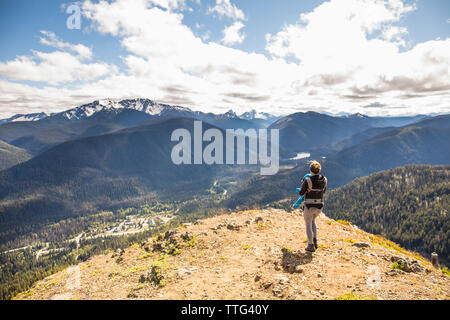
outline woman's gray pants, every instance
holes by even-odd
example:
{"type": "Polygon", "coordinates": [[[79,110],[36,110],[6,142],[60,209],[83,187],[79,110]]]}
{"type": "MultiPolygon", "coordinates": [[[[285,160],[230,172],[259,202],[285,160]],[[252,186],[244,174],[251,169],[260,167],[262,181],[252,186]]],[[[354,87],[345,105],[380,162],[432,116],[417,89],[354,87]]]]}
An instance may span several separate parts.
{"type": "Polygon", "coordinates": [[[322,210],[314,207],[310,207],[309,210],[305,205],[303,214],[304,218],[306,227],[306,232],[308,240],[308,244],[313,244],[313,238],[317,239],[317,229],[316,225],[315,220],[322,212],[322,210]]]}

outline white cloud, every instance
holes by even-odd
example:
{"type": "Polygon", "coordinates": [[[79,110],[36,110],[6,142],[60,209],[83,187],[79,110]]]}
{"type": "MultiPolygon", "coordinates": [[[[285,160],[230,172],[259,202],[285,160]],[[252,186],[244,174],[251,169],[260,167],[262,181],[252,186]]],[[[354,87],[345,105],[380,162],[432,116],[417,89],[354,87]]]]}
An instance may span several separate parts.
{"type": "Polygon", "coordinates": [[[206,42],[207,41],[209,40],[211,36],[211,33],[212,32],[208,31],[207,32],[202,35],[201,34],[201,39],[206,42]]]}
{"type": "Polygon", "coordinates": [[[225,45],[229,45],[238,44],[242,43],[246,37],[245,34],[240,33],[241,29],[245,27],[245,25],[241,22],[237,21],[223,30],[224,37],[223,37],[222,41],[225,45]]]}
{"type": "Polygon", "coordinates": [[[148,0],[148,2],[154,5],[156,5],[166,9],[183,9],[185,6],[185,0],[148,0]]]}
{"type": "Polygon", "coordinates": [[[392,25],[402,20],[403,15],[415,8],[406,6],[399,0],[384,1],[380,0],[352,0],[344,1],[332,0],[319,6],[312,12],[301,15],[301,22],[294,25],[287,25],[276,35],[266,35],[267,44],[266,48],[273,56],[284,57],[295,57],[303,68],[305,77],[304,81],[298,80],[293,87],[300,93],[309,87],[320,88],[321,93],[350,100],[356,103],[377,98],[386,99],[386,105],[390,106],[400,102],[393,97],[419,96],[426,92],[432,92],[436,94],[448,94],[450,89],[449,59],[450,55],[450,39],[422,43],[405,52],[400,52],[399,47],[405,45],[404,37],[407,33],[407,28],[392,25]],[[382,34],[376,37],[376,31],[382,34]]]}
{"type": "Polygon", "coordinates": [[[0,62],[0,74],[1,74],[12,80],[24,80],[48,83],[53,85],[76,81],[87,81],[94,80],[112,73],[116,72],[117,68],[103,63],[82,63],[80,56],[75,56],[66,52],[58,51],[47,53],[37,51],[33,51],[33,56],[19,56],[14,60],[4,63],[0,62]]]}
{"type": "Polygon", "coordinates": [[[301,23],[294,25],[288,25],[280,32],[272,37],[269,33],[266,37],[268,51],[277,56],[286,56],[291,54],[300,60],[304,60],[329,57],[333,58],[338,55],[341,59],[345,56],[351,61],[360,56],[360,50],[354,51],[355,48],[367,49],[369,45],[375,43],[367,40],[367,36],[387,24],[398,21],[402,15],[414,9],[409,6],[404,6],[401,0],[348,0],[344,1],[332,0],[322,4],[311,12],[300,16],[301,23]]]}
{"type": "Polygon", "coordinates": [[[89,48],[81,44],[76,44],[76,45],[64,42],[61,41],[53,32],[47,31],[41,31],[41,35],[45,36],[40,38],[40,42],[45,45],[47,45],[58,49],[72,51],[78,54],[80,58],[85,59],[92,59],[92,50],[89,48]]]}
{"type": "Polygon", "coordinates": [[[231,18],[235,20],[246,20],[246,18],[244,12],[235,5],[230,2],[230,0],[216,0],[216,5],[208,10],[208,13],[215,13],[219,15],[221,17],[225,16],[231,18]]]}
{"type": "Polygon", "coordinates": [[[292,66],[280,59],[269,59],[261,54],[251,54],[223,46],[213,42],[205,43],[182,23],[182,15],[155,8],[144,9],[133,0],[123,0],[110,4],[104,3],[94,4],[90,2],[85,2],[84,11],[96,24],[99,31],[120,37],[122,45],[130,54],[124,60],[128,68],[128,80],[122,83],[120,92],[124,92],[129,85],[135,93],[142,87],[140,95],[144,95],[168,102],[173,101],[184,101],[188,104],[205,108],[216,105],[224,108],[235,107],[247,107],[256,102],[267,101],[270,97],[266,91],[283,93],[283,87],[289,87],[288,79],[296,74],[297,66],[292,66]],[[142,79],[137,86],[134,81],[135,77],[142,79]],[[281,77],[277,81],[273,81],[274,76],[281,77]],[[159,30],[164,30],[163,35],[159,30]]]}
{"type": "Polygon", "coordinates": [[[382,36],[385,40],[393,42],[400,46],[404,46],[407,44],[406,43],[403,37],[408,34],[407,28],[406,27],[392,26],[387,26],[382,32],[382,36]]]}
{"type": "Polygon", "coordinates": [[[238,111],[245,111],[255,107],[262,111],[281,114],[310,110],[334,112],[347,111],[373,114],[399,114],[449,111],[450,95],[450,39],[429,41],[405,48],[407,29],[401,25],[401,18],[413,8],[398,0],[354,0],[325,2],[310,13],[301,15],[297,24],[287,25],[278,33],[267,35],[267,55],[247,52],[222,45],[241,41],[243,24],[237,20],[228,39],[224,31],[223,44],[216,43],[196,34],[183,23],[182,7],[186,5],[184,1],[161,2],[155,7],[155,0],[124,0],[91,2],[83,1],[83,15],[93,23],[94,30],[115,37],[121,44],[125,52],[122,58],[125,68],[119,72],[118,68],[100,62],[86,63],[85,59],[93,55],[90,49],[90,54],[49,34],[44,34],[44,42],[60,50],[52,53],[35,52],[32,57],[22,57],[0,64],[0,72],[12,80],[30,80],[59,85],[76,80],[82,81],[68,86],[42,88],[0,80],[0,106],[3,112],[14,105],[20,113],[28,105],[34,112],[40,106],[43,111],[56,111],[101,98],[125,98],[144,97],[163,102],[189,106],[197,110],[220,112],[233,108],[238,111]]]}

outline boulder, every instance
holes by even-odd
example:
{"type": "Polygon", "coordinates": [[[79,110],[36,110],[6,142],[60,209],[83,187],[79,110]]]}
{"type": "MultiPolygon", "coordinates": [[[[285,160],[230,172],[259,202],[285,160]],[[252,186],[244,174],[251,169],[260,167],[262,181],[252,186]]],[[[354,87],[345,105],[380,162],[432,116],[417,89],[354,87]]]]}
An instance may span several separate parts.
{"type": "Polygon", "coordinates": [[[166,248],[164,244],[165,243],[160,242],[156,242],[155,244],[154,242],[152,247],[154,252],[162,252],[166,250],[166,248]]]}
{"type": "Polygon", "coordinates": [[[283,297],[284,295],[284,291],[289,287],[286,285],[277,284],[273,287],[272,291],[274,295],[274,296],[279,297],[283,297]]]}
{"type": "Polygon", "coordinates": [[[198,271],[198,268],[196,267],[192,267],[190,268],[181,268],[176,271],[176,274],[179,279],[185,279],[192,275],[194,273],[198,271]]]}
{"type": "Polygon", "coordinates": [[[397,263],[400,269],[401,270],[405,272],[412,273],[410,272],[417,273],[424,271],[424,267],[416,260],[415,259],[405,258],[398,256],[392,256],[391,258],[391,262],[396,263],[397,263]]]}
{"type": "Polygon", "coordinates": [[[227,225],[222,223],[220,224],[215,227],[211,228],[211,230],[216,231],[221,229],[227,226],[227,225]]]}
{"type": "Polygon", "coordinates": [[[265,220],[261,217],[257,217],[255,220],[255,222],[256,224],[261,223],[265,222],[263,221],[265,220]]]}
{"type": "Polygon", "coordinates": [[[364,248],[369,248],[370,246],[370,244],[365,242],[355,242],[357,243],[353,243],[352,246],[359,248],[366,249],[364,248]]]}
{"type": "Polygon", "coordinates": [[[143,244],[142,247],[146,252],[151,252],[153,247],[152,244],[152,242],[147,242],[143,244]]]}
{"type": "Polygon", "coordinates": [[[273,282],[269,280],[269,281],[262,282],[261,284],[261,288],[265,289],[266,290],[270,288],[273,284],[273,282]]]}
{"type": "Polygon", "coordinates": [[[303,272],[303,268],[301,266],[297,265],[295,268],[294,272],[297,273],[302,273],[303,272]]]}
{"type": "Polygon", "coordinates": [[[403,275],[407,273],[406,272],[402,270],[397,269],[393,269],[391,270],[387,272],[386,271],[386,275],[391,276],[403,275]]]}
{"type": "Polygon", "coordinates": [[[233,231],[239,231],[242,227],[242,226],[234,222],[231,222],[233,223],[229,223],[227,226],[227,229],[233,231]]]}
{"type": "Polygon", "coordinates": [[[194,238],[192,233],[188,232],[185,233],[181,235],[181,239],[182,239],[187,242],[190,241],[192,241],[194,238]]]}
{"type": "Polygon", "coordinates": [[[275,279],[278,283],[283,284],[288,284],[290,280],[288,277],[282,274],[278,274],[274,276],[274,281],[275,279]]]}
{"type": "Polygon", "coordinates": [[[175,230],[171,230],[167,231],[164,235],[164,240],[170,240],[175,239],[175,237],[177,233],[177,231],[175,230]]]}
{"type": "Polygon", "coordinates": [[[281,297],[285,296],[285,291],[288,289],[290,280],[289,279],[289,278],[283,275],[279,274],[280,275],[275,275],[273,279],[274,279],[274,284],[272,289],[272,293],[277,297],[281,297]]]}

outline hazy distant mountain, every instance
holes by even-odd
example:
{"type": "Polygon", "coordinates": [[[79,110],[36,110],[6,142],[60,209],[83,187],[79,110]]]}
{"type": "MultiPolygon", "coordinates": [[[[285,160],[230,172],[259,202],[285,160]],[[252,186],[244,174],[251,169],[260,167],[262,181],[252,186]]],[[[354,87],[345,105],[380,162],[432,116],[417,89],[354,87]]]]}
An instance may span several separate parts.
{"type": "MultiPolygon", "coordinates": [[[[378,171],[386,170],[410,164],[450,165],[450,153],[446,151],[450,149],[450,128],[446,127],[450,116],[446,115],[424,121],[421,128],[416,124],[400,128],[395,128],[386,132],[379,128],[380,134],[368,138],[325,159],[320,159],[322,164],[324,174],[328,177],[329,187],[334,188],[339,187],[357,178],[371,174],[378,171]]],[[[309,170],[308,161],[298,161],[298,166],[292,169],[280,171],[277,175],[265,177],[255,177],[241,184],[240,190],[233,195],[229,202],[229,206],[263,204],[293,196],[295,188],[299,186],[301,179],[309,170]]]]}
{"type": "Polygon", "coordinates": [[[275,116],[268,113],[261,112],[255,111],[257,110],[251,110],[253,111],[243,113],[239,116],[241,119],[253,121],[258,121],[265,124],[267,126],[268,126],[275,122],[281,118],[283,117],[279,116],[275,116]]]}
{"type": "Polygon", "coordinates": [[[337,152],[350,147],[358,144],[364,141],[365,140],[378,135],[392,130],[396,128],[394,127],[373,127],[375,128],[370,128],[363,131],[355,134],[349,138],[341,141],[331,146],[332,149],[337,152]]]}
{"type": "Polygon", "coordinates": [[[450,153],[443,150],[450,150],[450,129],[445,128],[417,127],[412,127],[397,128],[393,130],[377,135],[349,148],[342,150],[331,158],[331,160],[346,166],[352,177],[364,176],[373,172],[389,169],[408,164],[450,164],[450,153]]]}
{"type": "Polygon", "coordinates": [[[430,117],[429,115],[402,116],[397,116],[379,117],[381,116],[373,117],[369,117],[358,113],[356,114],[346,116],[346,118],[365,118],[371,123],[371,127],[400,127],[412,124],[421,121],[430,117]]]}
{"type": "Polygon", "coordinates": [[[440,128],[450,128],[450,114],[446,114],[448,115],[440,115],[435,117],[427,118],[415,123],[411,124],[411,126],[427,127],[440,128]]]}
{"type": "Polygon", "coordinates": [[[270,126],[271,129],[280,129],[280,145],[283,149],[289,151],[282,155],[286,158],[290,158],[300,152],[313,152],[325,148],[324,153],[328,155],[345,147],[350,146],[367,138],[388,130],[383,128],[396,127],[408,125],[424,119],[427,116],[397,117],[371,117],[361,114],[355,114],[342,116],[338,117],[314,112],[308,112],[304,113],[297,113],[281,118],[270,126]]]}
{"type": "Polygon", "coordinates": [[[355,134],[371,127],[370,118],[364,117],[334,117],[314,112],[292,114],[277,121],[268,128],[273,129],[280,129],[280,146],[290,153],[283,156],[289,158],[300,152],[308,152],[313,148],[328,146],[350,137],[355,134]]]}
{"type": "Polygon", "coordinates": [[[349,167],[350,172],[356,177],[366,175],[376,171],[384,170],[393,168],[407,164],[430,164],[434,165],[450,163],[450,153],[444,150],[450,150],[450,115],[443,115],[424,120],[404,127],[388,130],[385,128],[378,128],[370,129],[361,134],[352,137],[353,144],[350,145],[331,157],[330,160],[349,167]],[[362,138],[367,135],[367,139],[362,138]],[[356,143],[358,139],[360,142],[356,143]]]}
{"type": "Polygon", "coordinates": [[[253,129],[266,128],[269,124],[265,120],[257,119],[249,120],[240,118],[235,112],[231,110],[225,113],[217,115],[212,113],[206,113],[196,112],[194,118],[200,120],[204,121],[225,130],[228,129],[244,129],[242,130],[253,129]]]}
{"type": "Polygon", "coordinates": [[[18,164],[26,161],[30,159],[31,155],[27,151],[8,144],[0,140],[0,171],[11,167],[18,164]]]}
{"type": "MultiPolygon", "coordinates": [[[[357,133],[351,137],[343,140],[333,145],[316,149],[312,149],[312,153],[317,154],[324,154],[328,156],[350,147],[358,144],[368,139],[378,135],[395,129],[395,127],[373,127],[364,131],[357,133]]],[[[382,122],[379,124],[393,124],[404,123],[408,126],[430,127],[437,128],[450,128],[450,115],[442,115],[434,117],[426,117],[422,116],[391,118],[375,118],[375,123],[380,119],[387,119],[386,122],[382,122]],[[421,119],[417,122],[414,120],[421,119]]]]}

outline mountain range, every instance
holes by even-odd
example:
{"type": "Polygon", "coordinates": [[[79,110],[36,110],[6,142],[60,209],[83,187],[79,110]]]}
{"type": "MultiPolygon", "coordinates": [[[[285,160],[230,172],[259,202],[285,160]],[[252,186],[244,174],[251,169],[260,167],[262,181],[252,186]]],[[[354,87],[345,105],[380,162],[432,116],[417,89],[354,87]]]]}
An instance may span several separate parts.
{"type": "MultiPolygon", "coordinates": [[[[0,119],[0,124],[14,122],[38,121],[50,116],[59,115],[70,120],[78,120],[90,117],[99,111],[110,110],[127,109],[142,112],[154,116],[160,116],[160,117],[172,115],[180,116],[184,114],[185,116],[190,115],[201,115],[203,112],[195,112],[186,107],[161,104],[149,99],[139,99],[114,100],[110,99],[99,100],[65,111],[58,113],[54,113],[48,114],[43,112],[39,113],[25,114],[18,114],[6,119],[0,119]]],[[[223,115],[232,118],[239,118],[245,120],[257,120],[266,121],[271,123],[277,120],[281,117],[254,110],[237,115],[232,109],[223,115]]]]}
{"type": "Polygon", "coordinates": [[[263,128],[268,126],[271,120],[278,119],[267,114],[260,115],[253,112],[239,116],[231,111],[221,115],[193,111],[185,107],[160,104],[148,99],[118,100],[100,100],[65,111],[40,118],[31,116],[27,117],[19,117],[25,119],[29,121],[6,121],[0,128],[0,139],[18,147],[23,148],[36,155],[58,144],[75,139],[109,133],[141,124],[149,120],[173,117],[182,117],[201,120],[224,129],[241,128],[245,130],[251,128],[263,128]]]}
{"type": "Polygon", "coordinates": [[[308,112],[304,113],[296,113],[285,117],[272,124],[269,129],[280,129],[280,146],[288,153],[282,154],[286,158],[290,158],[301,152],[309,152],[313,150],[328,147],[340,142],[353,136],[371,129],[382,130],[387,127],[401,127],[422,120],[427,117],[422,115],[411,117],[370,117],[359,114],[341,117],[335,117],[314,112],[308,112]]]}
{"type": "MultiPolygon", "coordinates": [[[[147,99],[120,100],[100,100],[56,114],[19,116],[0,125],[0,191],[0,251],[30,246],[38,249],[43,245],[56,247],[87,232],[94,232],[131,214],[161,212],[173,214],[176,221],[185,221],[201,216],[207,217],[220,212],[268,205],[289,209],[296,197],[295,189],[309,169],[308,160],[314,158],[321,161],[324,173],[328,178],[330,192],[327,196],[327,214],[338,219],[348,219],[366,230],[381,234],[428,255],[432,249],[438,251],[444,262],[448,261],[449,244],[445,242],[446,232],[445,208],[449,184],[445,181],[450,160],[450,115],[401,117],[370,117],[359,114],[334,116],[312,112],[295,113],[281,118],[254,111],[238,115],[231,110],[223,114],[203,113],[183,107],[160,104],[147,99]],[[237,165],[174,165],[171,158],[171,151],[176,142],[171,141],[172,131],[185,128],[193,137],[194,120],[203,120],[203,131],[214,128],[225,135],[225,129],[278,129],[280,134],[280,171],[275,176],[260,176],[259,166],[237,165]],[[409,164],[448,165],[435,167],[409,167],[390,170],[409,164]],[[293,157],[301,152],[310,158],[293,157]],[[360,190],[360,194],[353,195],[354,190],[360,190]],[[390,198],[389,190],[396,194],[390,198]]],[[[117,248],[119,243],[126,243],[126,238],[97,241],[95,237],[78,248],[72,247],[50,254],[36,268],[34,251],[24,251],[25,258],[15,251],[0,257],[14,261],[18,274],[12,277],[9,264],[3,273],[8,280],[7,284],[0,287],[0,296],[7,297],[66,264],[100,253],[102,248],[117,248]]],[[[145,236],[145,232],[135,236],[135,242],[145,236]]]]}
{"type": "Polygon", "coordinates": [[[159,104],[146,99],[116,101],[99,101],[33,121],[10,122],[0,125],[0,138],[19,154],[21,150],[29,155],[21,154],[14,163],[9,162],[5,167],[16,165],[0,172],[0,239],[3,244],[10,243],[31,232],[38,233],[41,227],[66,219],[90,215],[105,209],[136,206],[155,200],[182,201],[193,198],[205,206],[212,188],[224,180],[223,194],[214,205],[228,207],[259,205],[292,197],[301,177],[308,171],[306,160],[287,161],[290,155],[304,151],[321,160],[331,188],[339,187],[361,176],[407,164],[450,164],[450,154],[442,150],[450,150],[450,116],[427,117],[423,116],[394,118],[384,117],[373,118],[358,114],[350,116],[337,117],[311,112],[293,114],[277,120],[269,115],[252,112],[240,117],[231,111],[221,115],[194,112],[187,108],[159,104]],[[268,129],[280,129],[280,148],[283,158],[281,171],[275,176],[261,177],[257,166],[219,166],[193,165],[175,166],[170,159],[171,150],[175,143],[170,141],[170,135],[175,129],[186,128],[191,134],[194,120],[204,120],[204,129],[215,128],[222,131],[229,128],[262,128],[269,124],[260,121],[274,121],[268,129]]]}
{"type": "MultiPolygon", "coordinates": [[[[342,186],[359,177],[365,176],[378,171],[386,170],[409,164],[429,164],[433,165],[450,164],[450,153],[445,151],[450,149],[450,114],[427,119],[401,128],[374,129],[367,139],[358,142],[358,139],[353,139],[356,144],[350,144],[348,139],[344,140],[348,145],[345,149],[329,151],[334,148],[316,149],[314,156],[321,161],[323,172],[328,178],[330,188],[336,188],[342,186]],[[320,154],[328,154],[325,159],[320,158],[320,154]]],[[[267,203],[291,197],[293,192],[299,185],[302,177],[309,172],[308,160],[295,161],[295,167],[284,170],[277,175],[268,177],[256,176],[242,184],[233,196],[228,200],[230,208],[240,205],[250,206],[256,203],[267,203]]]]}

